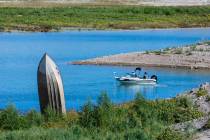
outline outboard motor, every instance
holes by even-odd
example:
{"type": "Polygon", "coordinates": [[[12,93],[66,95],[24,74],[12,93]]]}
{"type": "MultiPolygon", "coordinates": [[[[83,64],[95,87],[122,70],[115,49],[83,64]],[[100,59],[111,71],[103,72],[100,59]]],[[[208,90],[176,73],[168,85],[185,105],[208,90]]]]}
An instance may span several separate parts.
{"type": "Polygon", "coordinates": [[[155,79],[157,82],[158,79],[156,75],[152,75],[151,78],[151,79],[155,79]]]}

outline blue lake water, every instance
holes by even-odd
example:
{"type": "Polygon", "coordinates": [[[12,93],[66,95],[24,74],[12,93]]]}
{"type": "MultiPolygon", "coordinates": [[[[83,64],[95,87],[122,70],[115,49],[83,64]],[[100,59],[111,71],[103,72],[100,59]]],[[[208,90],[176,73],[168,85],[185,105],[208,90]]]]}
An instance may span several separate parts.
{"type": "Polygon", "coordinates": [[[101,92],[107,92],[108,95],[114,103],[120,103],[132,100],[137,92],[141,92],[147,99],[165,98],[174,97],[179,93],[197,86],[202,83],[210,80],[210,71],[195,71],[180,69],[152,68],[142,68],[150,74],[154,74],[158,75],[159,83],[157,86],[124,86],[117,84],[113,78],[113,71],[122,74],[132,71],[134,67],[100,66],[88,66],[68,65],[67,62],[76,60],[80,60],[100,56],[121,53],[139,51],[152,50],[164,48],[168,47],[181,46],[186,44],[190,44],[205,40],[210,39],[210,28],[198,28],[196,29],[172,29],[150,30],[128,31],[72,31],[41,33],[23,33],[19,32],[7,33],[0,33],[0,108],[4,108],[8,104],[14,104],[19,110],[24,112],[31,109],[39,110],[39,106],[36,77],[38,64],[41,57],[46,52],[55,60],[62,74],[64,86],[67,109],[80,109],[83,104],[88,100],[96,101],[101,92]]]}

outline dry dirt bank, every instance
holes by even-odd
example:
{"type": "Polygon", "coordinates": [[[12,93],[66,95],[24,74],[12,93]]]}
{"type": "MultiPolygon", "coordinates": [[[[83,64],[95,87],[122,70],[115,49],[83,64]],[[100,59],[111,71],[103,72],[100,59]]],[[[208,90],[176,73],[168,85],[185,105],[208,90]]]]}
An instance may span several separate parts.
{"type": "Polygon", "coordinates": [[[108,56],[79,61],[73,62],[71,63],[81,65],[85,64],[100,65],[111,65],[132,66],[138,66],[165,67],[171,67],[175,68],[177,67],[195,69],[210,69],[210,43],[208,42],[206,43],[198,44],[184,47],[176,48],[169,48],[162,50],[155,51],[149,52],[139,52],[120,54],[108,56]]]}

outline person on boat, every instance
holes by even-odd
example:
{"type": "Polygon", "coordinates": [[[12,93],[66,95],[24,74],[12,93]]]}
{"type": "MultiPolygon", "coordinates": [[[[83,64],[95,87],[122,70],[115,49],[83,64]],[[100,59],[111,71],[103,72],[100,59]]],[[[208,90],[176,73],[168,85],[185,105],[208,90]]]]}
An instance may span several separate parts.
{"type": "Polygon", "coordinates": [[[144,72],[143,79],[147,79],[148,75],[147,77],[147,72],[144,72]]]}
{"type": "Polygon", "coordinates": [[[137,76],[136,72],[132,72],[132,77],[137,77],[137,76]]]}

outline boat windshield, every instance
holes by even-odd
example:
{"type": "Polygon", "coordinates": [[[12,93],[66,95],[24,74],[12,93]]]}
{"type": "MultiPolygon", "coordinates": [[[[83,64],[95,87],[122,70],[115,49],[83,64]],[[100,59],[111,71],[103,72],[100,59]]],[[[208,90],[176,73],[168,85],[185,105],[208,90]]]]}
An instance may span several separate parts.
{"type": "Polygon", "coordinates": [[[130,73],[127,73],[127,76],[132,77],[137,77],[137,74],[134,72],[130,73]]]}

